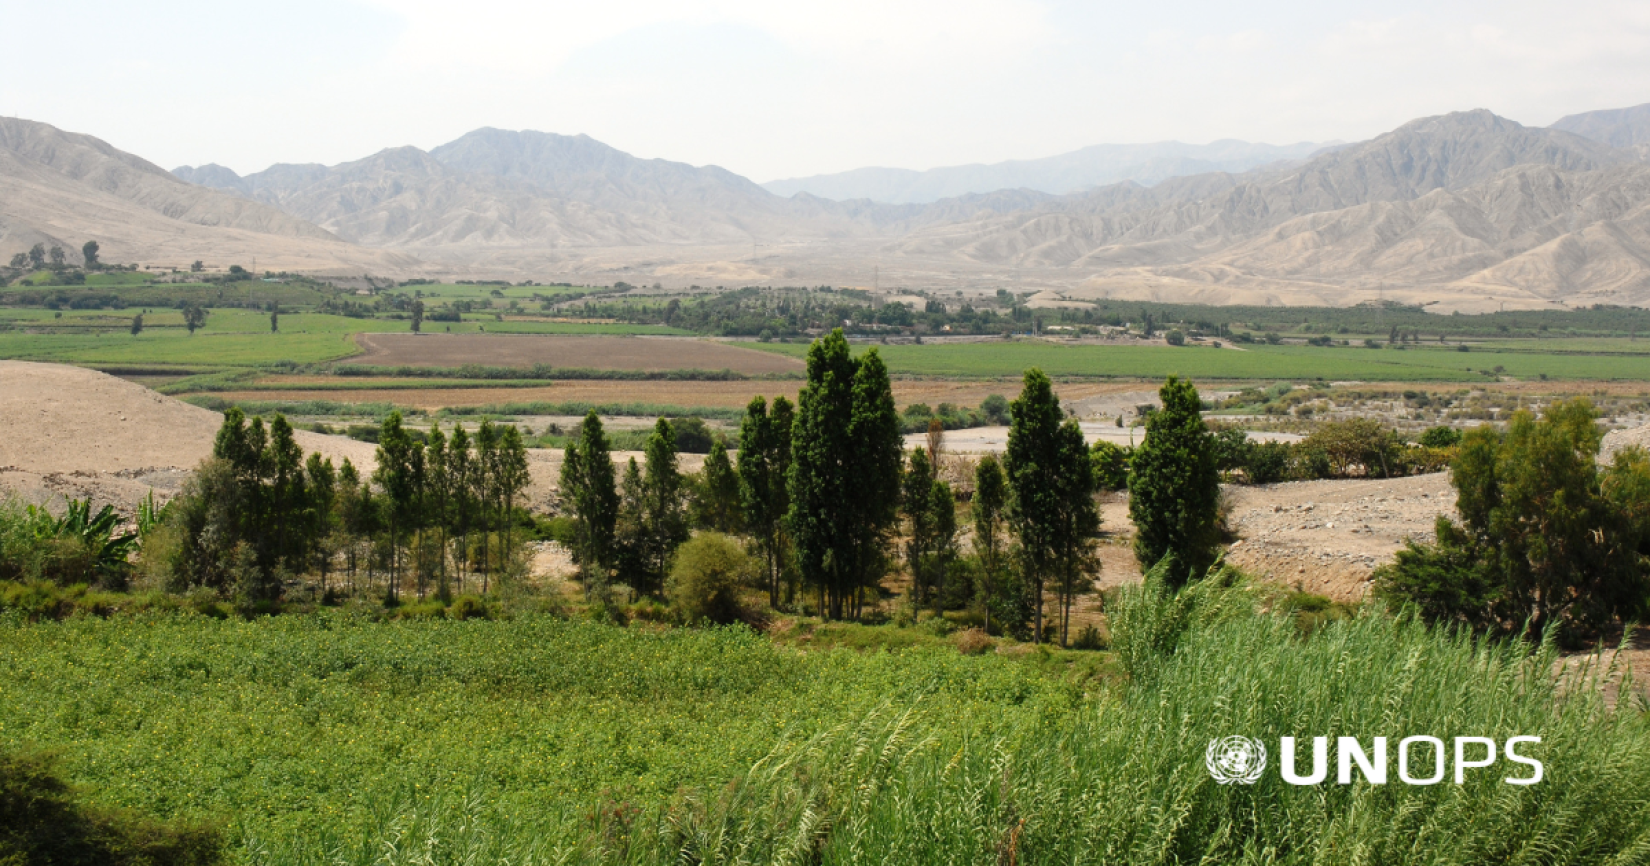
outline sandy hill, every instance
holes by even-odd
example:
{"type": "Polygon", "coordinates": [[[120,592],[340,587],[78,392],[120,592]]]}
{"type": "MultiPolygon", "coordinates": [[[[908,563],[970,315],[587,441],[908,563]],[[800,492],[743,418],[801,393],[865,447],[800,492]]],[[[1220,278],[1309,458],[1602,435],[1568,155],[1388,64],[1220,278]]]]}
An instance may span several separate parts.
{"type": "MultiPolygon", "coordinates": [[[[154,489],[162,499],[179,490],[189,471],[210,455],[222,415],[156,393],[138,384],[76,366],[0,360],[0,485],[39,502],[60,495],[114,502],[129,508],[154,489]]],[[[345,438],[298,431],[298,442],[307,451],[317,451],[340,464],[346,458],[370,472],[375,446],[345,438]]]]}
{"type": "Polygon", "coordinates": [[[0,117],[0,254],[7,258],[38,243],[61,246],[76,260],[85,240],[98,240],[105,261],[155,263],[182,267],[197,259],[221,263],[258,259],[260,264],[279,269],[359,273],[364,270],[409,269],[419,264],[413,257],[349,245],[321,228],[281,210],[185,182],[153,164],[92,137],[25,120],[0,117]]]}
{"type": "MultiPolygon", "coordinates": [[[[162,501],[178,492],[192,470],[211,453],[222,415],[159,394],[141,385],[85,368],[64,365],[0,360],[0,494],[11,492],[33,502],[56,502],[62,497],[91,498],[98,503],[112,502],[129,513],[153,490],[162,501]]],[[[319,452],[339,466],[347,458],[366,475],[374,468],[376,446],[351,439],[299,430],[295,438],[306,452],[319,452]]],[[[545,508],[554,498],[562,455],[560,450],[529,449],[531,480],[526,496],[531,507],[545,508]]],[[[702,455],[680,455],[682,471],[699,471],[702,455]]],[[[643,456],[634,452],[613,452],[615,463],[643,456]]]]}

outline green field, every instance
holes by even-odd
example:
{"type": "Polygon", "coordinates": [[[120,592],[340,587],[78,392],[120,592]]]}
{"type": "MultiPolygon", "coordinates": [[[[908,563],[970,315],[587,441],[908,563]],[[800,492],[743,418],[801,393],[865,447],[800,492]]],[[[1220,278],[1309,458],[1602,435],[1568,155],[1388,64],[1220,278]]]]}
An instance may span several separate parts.
{"type": "MultiPolygon", "coordinates": [[[[55,311],[25,308],[0,308],[0,358],[104,365],[135,364],[232,367],[256,366],[287,362],[310,364],[344,359],[360,352],[351,337],[356,333],[405,332],[411,327],[406,320],[361,318],[306,312],[281,313],[279,333],[269,332],[269,313],[235,308],[213,309],[204,327],[191,336],[184,327],[181,312],[163,309],[144,314],[144,332],[134,337],[128,331],[135,310],[118,312],[90,310],[55,311]]],[[[474,317],[462,323],[425,322],[426,333],[476,333],[481,332],[606,335],[610,334],[680,335],[688,332],[662,326],[515,321],[496,322],[489,318],[474,317]]]]}
{"type": "Polygon", "coordinates": [[[744,630],[642,632],[536,616],[508,622],[366,622],[337,612],[240,622],[193,616],[76,621],[28,626],[0,621],[0,744],[48,746],[69,755],[67,775],[96,789],[99,801],[152,814],[232,819],[236,829],[281,839],[327,831],[365,836],[375,821],[374,804],[475,789],[520,814],[567,816],[605,799],[657,806],[686,786],[714,786],[736,776],[786,737],[804,737],[872,711],[885,701],[916,702],[958,721],[957,732],[981,735],[1072,712],[1081,698],[1059,675],[997,657],[969,658],[947,648],[901,654],[797,653],[744,630]]]}
{"type": "MultiPolygon", "coordinates": [[[[1415,348],[1405,350],[1298,346],[1245,346],[1241,350],[1200,347],[1072,345],[1032,341],[875,346],[893,374],[975,378],[1016,377],[1033,365],[1056,377],[1103,377],[1157,379],[1173,374],[1200,380],[1302,379],[1437,382],[1486,380],[1483,370],[1504,367],[1503,375],[1528,378],[1650,381],[1650,357],[1633,357],[1614,352],[1594,354],[1533,354],[1528,352],[1415,348]]],[[[805,344],[749,343],[749,347],[801,357],[808,351],[805,344]]]]}
{"type": "Polygon", "coordinates": [[[1650,729],[1638,708],[1607,709],[1592,679],[1572,675],[1560,692],[1551,650],[1482,641],[1371,612],[1303,633],[1290,616],[1259,613],[1243,587],[1167,601],[1130,589],[1110,601],[1115,651],[962,655],[923,627],[828,626],[780,641],[745,630],[625,628],[528,613],[508,620],[372,620],[364,607],[243,620],[187,614],[130,614],[28,624],[15,611],[0,617],[0,748],[52,750],[62,773],[91,803],[221,826],[232,862],[260,864],[590,863],[1051,864],[1096,863],[1635,863],[1650,828],[1650,729]],[[1206,744],[1225,736],[1311,736],[1540,736],[1524,753],[1545,766],[1540,785],[1506,785],[1530,770],[1504,761],[1464,773],[1464,784],[1334,784],[1289,786],[1271,768],[1252,785],[1216,785],[1205,768],[1206,744]],[[817,635],[819,649],[791,648],[817,635]]]}

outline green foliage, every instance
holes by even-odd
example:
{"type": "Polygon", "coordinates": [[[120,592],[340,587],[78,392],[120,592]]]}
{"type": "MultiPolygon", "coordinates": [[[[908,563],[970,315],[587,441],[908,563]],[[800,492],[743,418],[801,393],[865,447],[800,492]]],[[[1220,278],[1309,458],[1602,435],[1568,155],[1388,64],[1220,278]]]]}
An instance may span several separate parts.
{"type": "Polygon", "coordinates": [[[1328,461],[1331,474],[1336,477],[1346,477],[1356,474],[1373,478],[1382,478],[1400,474],[1402,444],[1392,429],[1369,417],[1320,423],[1301,444],[1302,449],[1321,452],[1328,461]]]}
{"type": "Polygon", "coordinates": [[[580,427],[578,438],[567,445],[560,475],[560,485],[564,509],[575,521],[576,541],[571,549],[583,575],[587,596],[597,592],[604,592],[616,555],[615,532],[619,501],[609,449],[599,416],[592,410],[586,416],[580,427]]]}
{"type": "Polygon", "coordinates": [[[1120,446],[1103,439],[1096,441],[1091,450],[1091,457],[1097,487],[1102,490],[1115,491],[1127,489],[1129,466],[1133,456],[1134,449],[1130,447],[1120,446]]]}
{"type": "Polygon", "coordinates": [[[1214,440],[1202,421],[1199,396],[1190,382],[1171,376],[1159,392],[1163,407],[1147,415],[1147,436],[1131,462],[1130,489],[1130,515],[1136,527],[1135,555],[1144,569],[1158,566],[1165,557],[1172,557],[1168,582],[1176,587],[1191,577],[1201,577],[1214,560],[1218,536],[1219,481],[1214,440]]]}
{"type": "Polygon", "coordinates": [[[992,615],[998,616],[998,629],[1020,631],[1029,619],[1029,611],[1015,575],[1010,573],[1010,540],[1007,529],[1007,512],[1010,493],[1007,479],[996,456],[988,453],[976,463],[975,490],[972,502],[973,546],[978,567],[979,605],[984,616],[983,626],[990,632],[992,615]]]}
{"type": "Polygon", "coordinates": [[[618,578],[642,593],[655,593],[662,589],[671,556],[689,534],[683,481],[678,470],[673,426],[661,417],[647,441],[645,451],[645,473],[638,473],[634,459],[630,463],[621,492],[621,503],[615,531],[619,563],[618,578]]]}
{"type": "Polygon", "coordinates": [[[1637,447],[1623,450],[1607,468],[1595,463],[1602,438],[1595,409],[1583,398],[1552,403],[1539,421],[1527,411],[1515,413],[1504,432],[1485,425],[1467,432],[1452,468],[1460,522],[1440,517],[1434,545],[1411,545],[1376,575],[1377,594],[1402,602],[1413,602],[1431,619],[1540,634],[1555,626],[1568,641],[1644,615],[1650,591],[1650,457],[1637,447]]]}
{"type": "Polygon", "coordinates": [[[1094,467],[1082,432],[1074,418],[1066,420],[1048,379],[1038,368],[1026,371],[1022,392],[1012,405],[1012,421],[1003,463],[1011,491],[1008,518],[1020,543],[1019,557],[1025,583],[1030,591],[1035,640],[1042,641],[1044,588],[1051,581],[1056,591],[1060,643],[1063,648],[1068,643],[1069,615],[1076,596],[1092,589],[1091,575],[1096,568],[1092,540],[1101,522],[1092,496],[1095,488],[1094,467]]]}
{"type": "Polygon", "coordinates": [[[540,846],[540,852],[587,838],[582,816],[624,802],[640,810],[678,801],[684,792],[720,790],[786,739],[806,739],[895,701],[949,717],[956,732],[980,736],[1071,713],[1077,696],[1057,672],[1047,674],[996,654],[967,658],[939,640],[897,653],[795,652],[744,629],[623,629],[533,615],[490,621],[453,619],[373,622],[346,609],[246,621],[190,617],[81,618],[37,627],[0,616],[0,728],[7,742],[31,741],[63,754],[62,777],[86,788],[99,806],[132,808],[161,818],[219,816],[241,862],[314,862],[282,853],[338,846],[356,856],[395,862],[428,844],[445,853],[472,836],[411,837],[392,853],[379,835],[402,806],[424,808],[470,795],[508,814],[542,819],[548,832],[496,841],[540,846]]]}
{"type": "Polygon", "coordinates": [[[685,622],[693,623],[704,621],[727,625],[739,620],[743,614],[739,596],[740,588],[753,577],[753,564],[744,550],[733,538],[717,532],[706,532],[698,535],[682,545],[678,551],[668,579],[667,595],[685,622]]]}
{"type": "Polygon", "coordinates": [[[1423,432],[1418,441],[1423,447],[1442,449],[1456,447],[1462,442],[1462,433],[1458,429],[1447,426],[1434,426],[1423,432]]]}
{"type": "Polygon", "coordinates": [[[820,591],[823,613],[834,619],[857,614],[866,589],[876,584],[885,569],[886,537],[897,516],[902,440],[888,376],[875,348],[854,359],[840,328],[813,343],[808,356],[808,385],[802,390],[793,429],[788,526],[802,579],[820,591]]]}
{"type": "Polygon", "coordinates": [[[0,501],[0,580],[47,581],[63,586],[79,583],[94,583],[104,588],[124,588],[130,569],[130,558],[138,545],[138,533],[122,532],[122,520],[110,504],[93,513],[91,500],[67,499],[62,517],[54,517],[47,509],[8,498],[0,501]]]}
{"type": "MultiPolygon", "coordinates": [[[[288,757],[252,763],[250,772],[295,813],[255,809],[243,857],[254,864],[410,864],[434,862],[728,863],[1242,863],[1264,850],[1266,862],[1432,864],[1633,862],[1650,822],[1649,732],[1637,712],[1605,705],[1599,657],[1558,681],[1552,648],[1491,641],[1375,615],[1330,622],[1303,636],[1293,613],[1263,614],[1241,582],[1206,581],[1183,592],[1117,600],[1149,634],[1134,639],[1135,674],[1125,683],[1098,684],[1092,700],[1040,670],[1063,669],[1074,654],[966,656],[922,630],[830,624],[797,636],[813,644],[889,648],[878,640],[906,637],[908,648],[887,652],[786,652],[738,630],[686,630],[660,635],[585,625],[402,623],[398,642],[384,626],[275,633],[276,622],[259,623],[219,645],[229,663],[259,648],[266,671],[184,682],[190,699],[239,688],[234,714],[263,710],[301,725],[308,707],[360,695],[355,718],[380,735],[358,744],[322,724],[300,728],[315,746],[272,724],[260,756],[284,746],[328,750],[315,773],[286,773],[288,757]],[[1254,786],[1215,786],[1202,768],[1208,742],[1241,731],[1267,740],[1328,730],[1366,742],[1395,730],[1542,738],[1532,752],[1548,769],[1540,786],[1507,786],[1501,779],[1528,771],[1505,764],[1467,771],[1463,785],[1285,785],[1272,769],[1254,786]],[[342,676],[313,680],[324,664],[296,651],[321,635],[348,654],[359,676],[392,693],[419,679],[432,694],[417,702],[380,701],[342,676]],[[346,796],[322,785],[346,777],[350,808],[326,811],[346,796]],[[405,784],[388,787],[383,768],[393,763],[405,784]],[[274,703],[309,689],[309,702],[274,703]],[[926,683],[921,699],[904,683],[926,683]]],[[[183,773],[117,783],[110,789],[162,797],[183,773]]],[[[75,626],[83,665],[113,665],[106,645],[75,626]]],[[[131,739],[141,767],[152,766],[150,725],[95,753],[104,756],[131,739]]],[[[190,660],[169,632],[144,668],[190,660]]],[[[213,802],[238,802],[251,788],[211,788],[213,802]]],[[[217,768],[222,746],[197,751],[201,766],[217,768]]],[[[144,683],[131,699],[148,701],[156,688],[144,683]]],[[[66,649],[49,644],[44,662],[66,649]]]]}
{"type": "Polygon", "coordinates": [[[1185,345],[1186,337],[1184,333],[1177,329],[1172,329],[1164,334],[1165,341],[1168,345],[1177,347],[1185,345]]]}
{"type": "Polygon", "coordinates": [[[740,428],[740,444],[737,470],[743,523],[751,533],[764,560],[764,586],[768,589],[770,607],[777,608],[780,603],[781,583],[791,555],[786,521],[790,505],[788,485],[792,460],[791,438],[794,419],[792,404],[783,397],[776,398],[770,408],[763,397],[757,396],[750,402],[740,428]]]}
{"type": "Polygon", "coordinates": [[[731,463],[724,440],[719,437],[712,442],[695,493],[693,507],[695,525],[726,533],[741,530],[740,480],[731,463]]]}
{"type": "Polygon", "coordinates": [[[91,806],[59,777],[51,759],[43,755],[0,752],[0,851],[0,862],[9,866],[192,866],[220,863],[222,843],[218,831],[208,826],[154,821],[128,811],[91,806]]]}

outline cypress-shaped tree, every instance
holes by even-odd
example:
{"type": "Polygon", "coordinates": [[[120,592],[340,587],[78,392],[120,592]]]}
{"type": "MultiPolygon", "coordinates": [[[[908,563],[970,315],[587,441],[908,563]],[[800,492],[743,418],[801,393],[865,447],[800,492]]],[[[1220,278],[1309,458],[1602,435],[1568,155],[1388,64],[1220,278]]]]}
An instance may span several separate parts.
{"type": "Polygon", "coordinates": [[[1203,576],[1214,561],[1219,540],[1218,507],[1220,492],[1214,440],[1201,419],[1200,397],[1192,383],[1171,375],[1160,390],[1161,408],[1147,415],[1145,440],[1132,457],[1130,472],[1130,514],[1136,528],[1135,555],[1143,569],[1149,569],[1170,555],[1173,565],[1167,571],[1171,585],[1182,585],[1190,578],[1203,576]]]}
{"type": "Polygon", "coordinates": [[[793,429],[788,524],[802,578],[819,590],[821,615],[836,619],[859,612],[864,587],[878,579],[886,565],[886,537],[897,516],[902,442],[886,369],[874,349],[854,360],[840,328],[811,345],[808,357],[808,383],[801,393],[793,429]]]}
{"type": "Polygon", "coordinates": [[[726,443],[719,437],[713,441],[704,464],[696,505],[696,518],[699,525],[718,532],[733,533],[740,529],[740,480],[729,458],[726,443]]]}
{"type": "Polygon", "coordinates": [[[991,613],[1000,608],[999,616],[1007,627],[1024,622],[1017,614],[1020,606],[1017,602],[1010,604],[1003,594],[1008,544],[1005,522],[1008,488],[1000,463],[995,455],[987,454],[980,459],[975,469],[975,491],[972,501],[975,554],[979,562],[979,597],[985,616],[986,629],[990,631],[991,613]]]}
{"type": "Polygon", "coordinates": [[[933,487],[936,481],[928,450],[919,447],[912,450],[902,484],[901,505],[907,521],[906,563],[911,579],[911,604],[916,609],[928,603],[938,594],[939,584],[932,557],[936,541],[933,501],[933,487]]]}
{"type": "Polygon", "coordinates": [[[401,540],[405,533],[416,526],[417,511],[424,481],[424,457],[422,444],[414,441],[404,428],[400,412],[393,412],[382,422],[376,456],[377,466],[373,477],[385,494],[384,506],[388,525],[391,550],[391,569],[387,598],[393,602],[398,598],[401,562],[401,540]]]}
{"type": "Polygon", "coordinates": [[[1064,646],[1072,600],[1093,584],[1087,577],[1092,568],[1092,538],[1100,521],[1092,498],[1094,486],[1092,466],[1083,436],[1075,420],[1066,420],[1048,378],[1037,368],[1026,371],[1022,393],[1011,406],[1012,419],[1004,464],[1011,491],[1008,518],[1020,541],[1020,558],[1025,586],[1031,596],[1034,641],[1043,640],[1044,593],[1049,580],[1054,581],[1060,613],[1061,641],[1064,646]]]}
{"type": "Polygon", "coordinates": [[[571,512],[575,527],[574,555],[581,569],[587,597],[604,590],[613,564],[615,523],[618,510],[618,498],[609,446],[599,417],[592,409],[581,423],[578,437],[568,443],[560,476],[561,494],[564,506],[571,512]]]}
{"type": "Polygon", "coordinates": [[[768,589],[770,607],[779,607],[781,584],[788,547],[786,518],[789,507],[789,473],[791,461],[791,434],[795,419],[791,403],[783,397],[775,398],[771,410],[763,397],[757,396],[750,402],[740,428],[740,445],[737,465],[742,521],[754,536],[764,561],[764,583],[768,589]]]}

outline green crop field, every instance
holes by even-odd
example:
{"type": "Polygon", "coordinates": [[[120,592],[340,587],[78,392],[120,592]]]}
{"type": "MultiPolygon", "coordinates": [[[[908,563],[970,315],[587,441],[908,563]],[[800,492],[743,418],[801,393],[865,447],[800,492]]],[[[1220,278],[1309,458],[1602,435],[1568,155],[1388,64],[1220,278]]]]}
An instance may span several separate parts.
{"type": "Polygon", "coordinates": [[[885,701],[916,702],[957,721],[957,733],[978,735],[1072,712],[1080,693],[1057,677],[998,657],[968,658],[948,648],[908,654],[798,653],[745,630],[643,632],[537,617],[507,622],[357,622],[336,613],[241,622],[185,617],[0,626],[0,744],[46,746],[73,756],[64,769],[73,780],[95,787],[102,802],[158,814],[232,819],[240,830],[279,840],[326,831],[365,837],[373,828],[375,803],[476,789],[521,814],[562,815],[608,800],[658,805],[686,786],[714,786],[738,774],[786,737],[804,737],[869,712],[885,701]]]}
{"type": "MultiPolygon", "coordinates": [[[[1589,354],[1538,354],[1531,351],[1412,348],[1406,350],[1299,346],[1245,346],[1242,350],[1201,347],[1074,345],[1029,341],[901,345],[875,346],[893,374],[974,378],[1015,377],[1033,365],[1056,377],[1107,377],[1155,379],[1174,374],[1201,380],[1303,379],[1434,382],[1485,380],[1484,370],[1502,366],[1504,374],[1512,377],[1650,381],[1650,357],[1635,357],[1616,352],[1589,354]]],[[[804,358],[808,347],[803,344],[751,343],[747,346],[804,358]]]]}
{"type": "MultiPolygon", "coordinates": [[[[309,312],[281,313],[279,333],[269,332],[269,313],[235,308],[213,309],[204,327],[191,336],[185,329],[180,311],[163,309],[144,314],[144,331],[135,337],[128,332],[134,311],[72,310],[58,312],[35,308],[0,308],[0,358],[105,365],[135,364],[225,367],[268,365],[283,362],[306,364],[339,360],[359,353],[352,337],[356,333],[403,332],[410,328],[406,320],[349,317],[309,312]]],[[[689,333],[665,326],[517,321],[496,322],[488,318],[475,317],[460,323],[425,322],[425,332],[476,333],[480,332],[605,335],[681,335],[689,333]]]]}
{"type": "Polygon", "coordinates": [[[551,297],[593,291],[586,287],[561,285],[549,286],[540,285],[528,286],[481,284],[431,284],[399,287],[395,292],[439,301],[462,300],[484,300],[495,298],[505,300],[529,300],[536,296],[551,297]]]}
{"type": "Polygon", "coordinates": [[[1343,863],[1633,863],[1650,828],[1650,731],[1638,708],[1607,708],[1594,678],[1572,672],[1559,690],[1552,650],[1485,641],[1371,611],[1303,633],[1288,615],[1260,613],[1244,588],[1200,590],[1173,600],[1125,589],[1111,604],[1115,654],[1058,651],[965,656],[921,628],[855,626],[805,652],[751,631],[623,628],[532,613],[505,620],[374,620],[351,608],[242,621],[189,614],[122,614],[29,624],[14,611],[0,618],[0,748],[51,750],[61,773],[91,803],[221,826],[232,862],[259,864],[588,863],[1232,863],[1343,863]],[[1260,738],[1332,736],[1540,737],[1523,752],[1544,765],[1540,784],[1509,785],[1531,771],[1507,761],[1464,772],[1458,784],[1344,784],[1288,785],[1269,764],[1253,785],[1216,785],[1204,765],[1207,743],[1235,734],[1260,738]]]}

